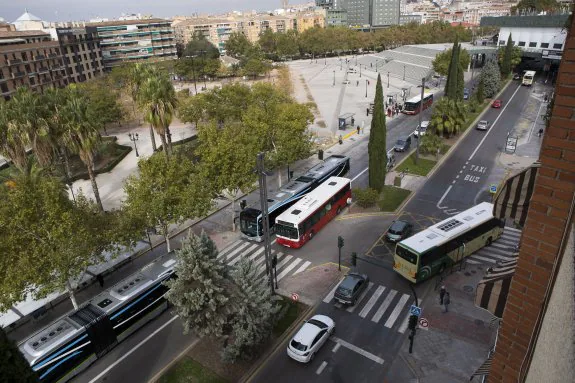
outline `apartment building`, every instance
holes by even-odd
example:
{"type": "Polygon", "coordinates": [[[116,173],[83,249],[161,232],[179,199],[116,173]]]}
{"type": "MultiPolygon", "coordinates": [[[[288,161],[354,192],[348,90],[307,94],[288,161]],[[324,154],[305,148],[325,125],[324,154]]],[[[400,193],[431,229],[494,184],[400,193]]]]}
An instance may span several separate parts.
{"type": "Polygon", "coordinates": [[[177,58],[175,35],[170,21],[161,19],[144,19],[140,20],[112,21],[86,24],[86,32],[98,38],[102,52],[102,58],[105,72],[124,62],[146,61],[151,60],[159,61],[177,58]]]}
{"type": "Polygon", "coordinates": [[[18,87],[26,86],[36,91],[41,92],[50,87],[62,87],[68,84],[68,79],[61,49],[59,42],[51,40],[50,35],[42,31],[0,31],[0,96],[8,100],[18,87]]]}
{"type": "Polygon", "coordinates": [[[174,31],[176,42],[183,47],[196,36],[201,36],[209,41],[220,50],[221,55],[225,53],[225,44],[231,34],[242,30],[243,26],[243,22],[234,20],[210,18],[197,18],[180,21],[172,24],[174,31]]]}
{"type": "Polygon", "coordinates": [[[89,32],[84,28],[57,28],[56,30],[66,68],[66,72],[70,82],[76,83],[86,81],[103,74],[104,70],[102,59],[102,53],[98,38],[94,32],[89,32]]]}
{"type": "Polygon", "coordinates": [[[312,28],[317,27],[321,28],[325,27],[325,22],[326,18],[325,16],[325,12],[311,12],[307,13],[298,14],[296,21],[297,25],[297,31],[300,33],[312,28]]]}

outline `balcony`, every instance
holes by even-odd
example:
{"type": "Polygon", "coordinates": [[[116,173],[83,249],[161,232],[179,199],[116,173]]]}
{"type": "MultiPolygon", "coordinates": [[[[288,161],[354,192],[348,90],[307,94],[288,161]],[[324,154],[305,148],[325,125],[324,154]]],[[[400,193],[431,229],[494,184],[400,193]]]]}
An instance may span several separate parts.
{"type": "Polygon", "coordinates": [[[51,53],[47,56],[50,58],[56,58],[60,56],[56,53],[51,53]]]}
{"type": "Polygon", "coordinates": [[[27,74],[24,72],[15,72],[13,73],[12,74],[12,78],[15,79],[24,77],[27,74]]]}
{"type": "Polygon", "coordinates": [[[38,69],[38,73],[42,74],[45,73],[49,72],[49,68],[47,67],[41,67],[38,69]]]}
{"type": "Polygon", "coordinates": [[[34,56],[34,59],[35,61],[42,60],[46,59],[46,56],[44,55],[38,55],[34,56]]]}
{"type": "Polygon", "coordinates": [[[21,59],[10,59],[9,61],[8,59],[8,64],[11,65],[17,65],[22,63],[24,61],[21,59]]]}

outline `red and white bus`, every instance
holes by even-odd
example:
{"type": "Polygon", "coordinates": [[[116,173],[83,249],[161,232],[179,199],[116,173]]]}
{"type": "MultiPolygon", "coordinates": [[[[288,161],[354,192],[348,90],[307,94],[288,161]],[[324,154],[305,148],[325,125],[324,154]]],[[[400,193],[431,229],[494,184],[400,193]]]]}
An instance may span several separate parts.
{"type": "Polygon", "coordinates": [[[277,240],[277,243],[292,248],[300,248],[308,241],[324,226],[339,213],[351,200],[351,179],[340,177],[331,177],[307,195],[276,218],[275,224],[277,240]]]}
{"type": "MultiPolygon", "coordinates": [[[[414,115],[419,113],[421,110],[421,95],[412,98],[406,101],[403,108],[402,113],[407,114],[414,115]]],[[[423,110],[424,110],[431,106],[433,102],[433,94],[429,93],[425,93],[423,100],[423,110]]]]}

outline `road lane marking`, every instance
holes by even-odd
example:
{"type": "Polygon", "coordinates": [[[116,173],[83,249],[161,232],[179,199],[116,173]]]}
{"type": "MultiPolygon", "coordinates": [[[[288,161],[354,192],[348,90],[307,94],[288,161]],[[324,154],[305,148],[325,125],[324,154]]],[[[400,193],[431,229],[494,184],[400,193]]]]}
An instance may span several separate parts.
{"type": "Polygon", "coordinates": [[[253,260],[258,257],[265,249],[266,248],[262,247],[253,254],[249,257],[250,262],[251,261],[255,261],[253,260]]]}
{"type": "Polygon", "coordinates": [[[233,266],[234,265],[240,260],[246,256],[254,250],[260,245],[257,244],[253,244],[253,245],[243,251],[236,256],[235,256],[230,260],[229,256],[228,258],[229,262],[227,262],[228,267],[229,266],[233,266]]]}
{"type": "Polygon", "coordinates": [[[120,363],[137,350],[153,337],[174,321],[180,316],[176,315],[173,317],[143,340],[130,350],[122,355],[121,357],[114,362],[98,375],[88,383],[94,383],[100,379],[112,369],[120,363]]]}
{"type": "MultiPolygon", "coordinates": [[[[276,270],[279,269],[280,269],[293,257],[290,255],[286,255],[276,266],[276,270]]],[[[277,256],[278,260],[280,260],[283,254],[283,253],[279,252],[277,256]]],[[[273,259],[273,256],[272,257],[273,259]]]]}
{"type": "Polygon", "coordinates": [[[310,261],[306,261],[302,266],[301,265],[295,273],[294,271],[294,275],[295,275],[307,269],[307,268],[311,263],[310,261]]]}
{"type": "Polygon", "coordinates": [[[385,324],[384,326],[388,328],[391,328],[399,316],[403,308],[407,302],[410,297],[409,295],[405,294],[400,298],[400,300],[398,303],[395,307],[385,324]]]}
{"type": "Polygon", "coordinates": [[[335,292],[338,286],[339,286],[339,282],[328,294],[323,300],[324,303],[329,303],[334,297],[335,292]]]}
{"type": "Polygon", "coordinates": [[[369,312],[373,307],[383,292],[384,292],[385,288],[384,286],[379,286],[366,305],[359,314],[360,317],[365,318],[369,313],[369,312]]]}
{"type": "Polygon", "coordinates": [[[324,361],[322,363],[316,371],[317,376],[318,375],[321,374],[327,365],[327,363],[328,362],[324,361]]]}
{"type": "Polygon", "coordinates": [[[374,285],[374,283],[373,282],[369,282],[369,285],[356,302],[355,305],[351,306],[346,309],[346,311],[352,313],[361,303],[366,296],[369,291],[374,285]]]}
{"type": "Polygon", "coordinates": [[[491,126],[491,127],[486,133],[483,137],[483,138],[475,149],[472,153],[468,160],[469,161],[471,161],[490,133],[493,131],[496,124],[499,119],[504,113],[506,109],[511,103],[511,101],[521,87],[521,85],[519,85],[516,90],[507,102],[491,126]]]}
{"type": "Polygon", "coordinates": [[[372,319],[372,321],[378,323],[382,316],[389,306],[391,302],[397,293],[397,291],[393,290],[391,290],[378,310],[372,319]]]}
{"type": "Polygon", "coordinates": [[[445,192],[437,204],[436,203],[437,208],[442,209],[444,208],[439,205],[443,202],[443,201],[453,186],[451,185],[450,185],[445,192]]]}
{"type": "Polygon", "coordinates": [[[246,243],[246,242],[240,239],[238,240],[237,240],[225,248],[224,250],[220,251],[217,258],[219,258],[223,256],[234,249],[236,246],[241,244],[246,243]]]}
{"type": "Polygon", "coordinates": [[[351,182],[355,181],[358,178],[368,170],[369,169],[368,167],[366,168],[362,171],[355,177],[351,180],[351,182]]]}
{"type": "Polygon", "coordinates": [[[527,137],[527,142],[529,142],[533,133],[534,129],[538,119],[541,112],[542,107],[546,104],[542,103],[541,104],[539,110],[535,119],[529,132],[528,139],[527,137]]]}
{"type": "Polygon", "coordinates": [[[469,257],[472,257],[474,259],[484,261],[484,262],[497,263],[497,261],[492,259],[485,258],[477,255],[473,255],[469,257]]]}
{"type": "Polygon", "coordinates": [[[330,339],[355,352],[377,363],[381,364],[385,363],[383,359],[367,351],[360,348],[341,339],[334,336],[333,335],[330,339]]]}
{"type": "Polygon", "coordinates": [[[406,330],[408,326],[408,322],[410,315],[409,311],[406,315],[404,320],[398,330],[398,332],[403,333],[401,334],[405,333],[406,330]]]}
{"type": "Polygon", "coordinates": [[[299,258],[296,258],[290,265],[277,276],[277,280],[278,282],[282,279],[294,268],[303,260],[299,258]]]}
{"type": "MultiPolygon", "coordinates": [[[[232,258],[239,252],[250,244],[249,242],[245,242],[238,247],[228,254],[225,254],[221,260],[224,261],[229,260],[232,258]]],[[[217,257],[219,258],[223,255],[221,254],[217,257]]]]}
{"type": "Polygon", "coordinates": [[[336,353],[335,352],[341,347],[341,344],[340,343],[336,343],[336,344],[332,350],[332,352],[336,353]]]}

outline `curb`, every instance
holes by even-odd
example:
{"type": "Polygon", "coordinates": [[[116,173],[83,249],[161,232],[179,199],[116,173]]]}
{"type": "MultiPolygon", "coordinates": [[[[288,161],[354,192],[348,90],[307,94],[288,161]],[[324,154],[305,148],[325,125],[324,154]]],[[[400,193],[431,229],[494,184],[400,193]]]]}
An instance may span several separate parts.
{"type": "Polygon", "coordinates": [[[173,359],[158,372],[150,379],[149,378],[148,383],[152,383],[156,382],[172,367],[181,360],[183,359],[183,357],[202,339],[199,337],[195,340],[188,346],[178,355],[173,359]]]}

